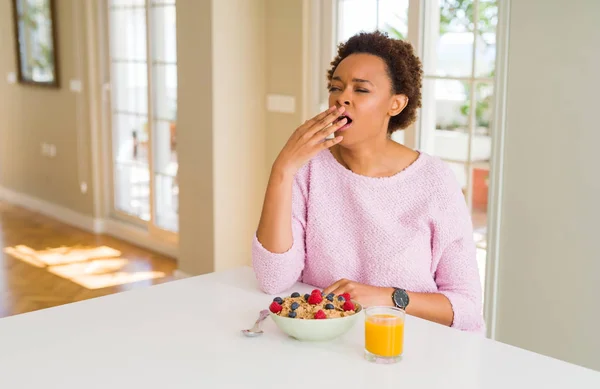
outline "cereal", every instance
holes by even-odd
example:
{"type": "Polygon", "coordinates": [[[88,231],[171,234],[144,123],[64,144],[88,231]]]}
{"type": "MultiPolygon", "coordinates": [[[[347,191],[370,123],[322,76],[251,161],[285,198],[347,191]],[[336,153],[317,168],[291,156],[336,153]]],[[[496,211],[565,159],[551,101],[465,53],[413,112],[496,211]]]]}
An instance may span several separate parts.
{"type": "Polygon", "coordinates": [[[338,318],[350,316],[356,313],[356,307],[352,304],[345,304],[345,299],[340,299],[336,296],[332,294],[323,297],[320,291],[316,290],[309,294],[302,296],[296,292],[292,294],[293,297],[289,296],[284,298],[277,297],[274,299],[281,307],[281,309],[277,306],[275,310],[270,308],[271,312],[283,317],[290,317],[298,319],[315,319],[315,315],[319,318],[323,318],[322,313],[316,314],[320,311],[324,313],[326,319],[334,318],[338,318]]]}

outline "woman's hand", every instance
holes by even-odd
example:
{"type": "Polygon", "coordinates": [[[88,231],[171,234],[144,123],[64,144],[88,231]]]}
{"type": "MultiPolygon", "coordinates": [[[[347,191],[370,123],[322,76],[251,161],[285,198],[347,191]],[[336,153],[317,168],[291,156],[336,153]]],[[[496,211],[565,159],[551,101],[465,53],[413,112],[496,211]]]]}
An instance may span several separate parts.
{"type": "Polygon", "coordinates": [[[338,143],[342,140],[342,135],[322,142],[325,138],[347,123],[346,118],[332,124],[344,111],[344,107],[338,108],[334,106],[307,121],[295,130],[281,151],[273,165],[274,169],[285,173],[292,176],[307,162],[320,151],[329,148],[338,143]]]}
{"type": "MultiPolygon", "coordinates": [[[[446,296],[440,293],[420,293],[408,292],[410,300],[410,304],[406,307],[406,313],[415,316],[449,326],[453,323],[454,312],[450,302],[446,296]]],[[[394,288],[378,287],[362,284],[345,279],[341,279],[323,290],[324,294],[333,293],[337,295],[344,293],[349,293],[352,299],[356,301],[365,307],[376,306],[395,306],[392,299],[394,288]]]]}
{"type": "Polygon", "coordinates": [[[392,294],[394,290],[393,288],[379,287],[367,285],[345,279],[341,279],[323,290],[324,294],[334,293],[336,295],[345,293],[349,293],[352,299],[356,301],[365,307],[374,306],[393,306],[392,294]]]}

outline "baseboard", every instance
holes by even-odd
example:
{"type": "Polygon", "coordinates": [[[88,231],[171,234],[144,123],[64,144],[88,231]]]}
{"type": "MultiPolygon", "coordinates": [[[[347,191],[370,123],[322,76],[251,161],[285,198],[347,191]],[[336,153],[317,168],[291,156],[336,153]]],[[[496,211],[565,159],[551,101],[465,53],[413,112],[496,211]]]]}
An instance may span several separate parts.
{"type": "Polygon", "coordinates": [[[117,220],[96,218],[77,212],[65,207],[25,194],[19,193],[0,186],[0,199],[8,203],[20,206],[29,210],[45,215],[61,222],[96,234],[106,234],[158,253],[174,258],[178,258],[178,249],[177,245],[164,241],[160,241],[152,237],[146,230],[117,220]]]}
{"type": "Polygon", "coordinates": [[[99,234],[102,223],[90,216],[82,214],[65,207],[25,194],[16,192],[7,188],[0,187],[0,200],[16,205],[20,206],[29,210],[40,213],[64,223],[76,227],[99,234]]]}
{"type": "Polygon", "coordinates": [[[162,241],[150,236],[149,231],[114,219],[106,219],[102,221],[103,233],[113,236],[113,237],[127,241],[131,243],[158,253],[174,258],[178,257],[178,246],[166,241],[162,241]]]}
{"type": "Polygon", "coordinates": [[[178,269],[174,271],[174,277],[177,279],[183,279],[191,277],[191,275],[178,269]]]}

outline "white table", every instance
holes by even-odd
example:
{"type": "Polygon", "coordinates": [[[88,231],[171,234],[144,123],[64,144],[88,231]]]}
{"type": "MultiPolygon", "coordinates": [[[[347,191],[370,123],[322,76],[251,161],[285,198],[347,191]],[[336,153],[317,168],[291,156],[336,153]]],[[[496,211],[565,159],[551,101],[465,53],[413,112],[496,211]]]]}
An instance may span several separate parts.
{"type": "MultiPolygon", "coordinates": [[[[407,318],[404,359],[397,365],[376,365],[363,360],[363,326],[362,322],[341,338],[329,343],[302,343],[283,335],[269,318],[264,324],[265,335],[257,338],[244,338],[239,329],[251,326],[260,310],[268,306],[272,298],[259,292],[250,267],[232,271],[201,276],[6,318],[0,321],[0,388],[114,389],[119,388],[283,388],[391,388],[510,388],[600,388],[600,373],[412,317],[407,318]]],[[[298,285],[293,289],[301,292],[312,290],[308,285],[298,285]]]]}

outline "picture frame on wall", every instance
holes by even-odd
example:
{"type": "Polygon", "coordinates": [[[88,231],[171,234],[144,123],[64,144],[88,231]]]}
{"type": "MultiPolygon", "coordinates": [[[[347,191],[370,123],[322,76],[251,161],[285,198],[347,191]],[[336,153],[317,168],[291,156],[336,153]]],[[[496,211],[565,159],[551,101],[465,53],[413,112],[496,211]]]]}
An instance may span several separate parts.
{"type": "Polygon", "coordinates": [[[18,81],[23,84],[59,88],[59,80],[56,31],[57,31],[55,4],[55,0],[12,0],[13,10],[13,19],[15,31],[15,41],[18,81]]]}

